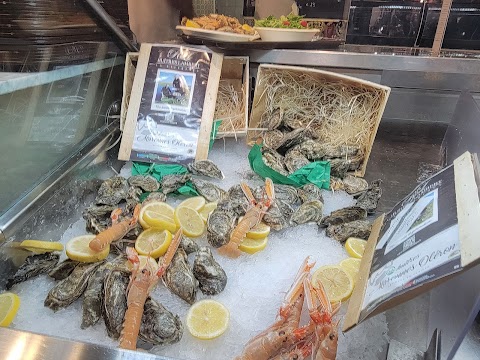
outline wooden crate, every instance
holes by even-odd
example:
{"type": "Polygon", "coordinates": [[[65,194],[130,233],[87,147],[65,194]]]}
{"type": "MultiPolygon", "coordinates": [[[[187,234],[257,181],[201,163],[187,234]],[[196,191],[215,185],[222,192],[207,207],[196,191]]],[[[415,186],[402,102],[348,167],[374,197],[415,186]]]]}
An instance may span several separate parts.
{"type": "MultiPolygon", "coordinates": [[[[363,159],[354,175],[364,177],[366,168],[375,137],[390,93],[390,88],[367,81],[352,77],[330,72],[309,68],[273,65],[260,65],[258,71],[247,139],[248,144],[252,144],[265,132],[259,127],[262,117],[267,111],[267,98],[274,78],[282,78],[286,76],[284,83],[287,89],[292,78],[303,79],[303,84],[310,85],[300,92],[308,91],[308,87],[315,84],[317,90],[327,84],[331,88],[340,90],[348,88],[356,90],[360,93],[375,97],[375,111],[363,120],[362,133],[355,133],[352,126],[348,124],[348,113],[342,113],[347,117],[347,121],[343,122],[341,127],[332,126],[336,121],[326,118],[305,118],[301,120],[318,129],[329,125],[328,135],[328,139],[319,138],[327,143],[334,138],[343,140],[330,145],[336,146],[356,144],[360,149],[363,159]]],[[[313,103],[322,104],[322,97],[315,103],[315,95],[320,93],[320,89],[309,99],[314,99],[313,103]]],[[[366,97],[351,98],[352,102],[366,97]]],[[[326,107],[332,102],[324,102],[326,107]]]]}
{"type": "Polygon", "coordinates": [[[121,106],[120,129],[123,131],[127,115],[128,107],[129,102],[134,80],[136,68],[136,64],[138,60],[139,54],[138,52],[129,52],[126,56],[124,72],[123,91],[122,102],[121,106]]]}
{"type": "MultiPolygon", "coordinates": [[[[242,107],[243,111],[240,114],[236,113],[231,115],[235,118],[236,122],[241,121],[238,119],[241,115],[242,120],[240,127],[234,127],[228,123],[228,119],[224,120],[217,134],[217,138],[242,136],[246,136],[248,125],[248,113],[249,91],[249,58],[241,56],[225,56],[223,62],[220,83],[220,89],[224,85],[231,85],[239,95],[243,97],[242,102],[242,107]]],[[[221,99],[220,90],[217,96],[217,108],[221,99]]],[[[216,115],[214,120],[219,120],[216,115]]]]}

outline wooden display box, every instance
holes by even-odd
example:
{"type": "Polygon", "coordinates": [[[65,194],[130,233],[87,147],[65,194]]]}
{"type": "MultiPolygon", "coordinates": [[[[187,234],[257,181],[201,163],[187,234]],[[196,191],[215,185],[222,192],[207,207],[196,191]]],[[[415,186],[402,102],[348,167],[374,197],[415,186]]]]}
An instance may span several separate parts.
{"type": "Polygon", "coordinates": [[[135,76],[136,66],[138,60],[139,54],[138,52],[129,52],[126,56],[124,72],[123,92],[121,108],[120,127],[121,131],[123,131],[127,115],[128,107],[129,102],[135,76]]]}
{"type": "MultiPolygon", "coordinates": [[[[325,107],[324,116],[300,117],[301,121],[327,135],[328,140],[319,136],[319,140],[333,146],[354,145],[359,147],[363,158],[355,175],[363,177],[365,173],[372,146],[390,93],[390,88],[367,81],[352,77],[330,72],[310,68],[274,65],[259,65],[247,139],[248,144],[253,144],[266,130],[260,127],[262,116],[272,108],[272,97],[269,93],[275,84],[282,84],[286,92],[282,97],[291,101],[286,101],[287,107],[296,106],[300,112],[307,108],[294,99],[298,94],[303,94],[310,90],[312,96],[305,100],[310,107],[319,104],[325,107]],[[343,104],[352,104],[358,109],[366,109],[366,117],[351,117],[352,112],[340,110],[340,108],[330,104],[335,104],[336,91],[341,94],[345,94],[346,87],[351,90],[347,93],[355,95],[345,99],[347,95],[343,95],[343,104]],[[298,79],[303,86],[298,86],[298,91],[288,95],[288,88],[293,86],[292,79],[298,79]],[[362,107],[361,99],[367,99],[374,104],[374,107],[366,106],[362,107]],[[320,95],[321,89],[327,85],[330,90],[328,96],[320,95]],[[355,132],[349,121],[355,121],[359,132],[355,132]],[[314,97],[318,94],[318,100],[314,97]],[[331,139],[341,139],[335,141],[331,139]],[[280,82],[276,81],[281,78],[280,82]],[[341,117],[341,121],[337,120],[341,117]],[[328,127],[328,131],[324,130],[328,127]]],[[[285,114],[285,102],[277,105],[285,114]]]]}
{"type": "MultiPolygon", "coordinates": [[[[225,56],[223,62],[220,83],[220,87],[225,84],[233,87],[233,88],[241,98],[241,108],[243,109],[241,113],[232,114],[235,119],[234,121],[242,125],[234,127],[228,121],[222,124],[217,134],[217,138],[242,136],[246,136],[248,125],[248,113],[249,91],[249,58],[240,56],[225,56]]],[[[217,97],[217,108],[221,100],[220,91],[217,97]]],[[[216,118],[213,120],[220,120],[216,118]]]]}

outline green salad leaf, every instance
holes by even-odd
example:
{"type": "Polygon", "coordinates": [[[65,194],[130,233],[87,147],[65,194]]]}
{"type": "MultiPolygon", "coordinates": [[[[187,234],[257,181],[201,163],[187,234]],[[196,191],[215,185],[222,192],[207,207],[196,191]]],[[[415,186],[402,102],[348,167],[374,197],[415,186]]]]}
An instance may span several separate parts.
{"type": "Polygon", "coordinates": [[[275,18],[274,16],[270,16],[264,19],[259,20],[255,20],[255,26],[258,27],[281,28],[302,29],[308,28],[307,22],[304,20],[304,16],[294,15],[295,14],[290,14],[286,16],[282,16],[279,18],[275,18]]]}

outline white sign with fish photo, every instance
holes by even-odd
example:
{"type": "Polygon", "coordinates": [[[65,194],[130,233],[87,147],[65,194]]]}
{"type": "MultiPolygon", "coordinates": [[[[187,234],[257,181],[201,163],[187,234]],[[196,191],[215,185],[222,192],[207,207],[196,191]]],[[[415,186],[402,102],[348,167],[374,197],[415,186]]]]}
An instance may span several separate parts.
{"type": "Polygon", "coordinates": [[[195,73],[190,73],[159,69],[157,73],[154,92],[151,105],[151,110],[163,111],[169,113],[189,114],[192,102],[196,77],[195,73]]]}

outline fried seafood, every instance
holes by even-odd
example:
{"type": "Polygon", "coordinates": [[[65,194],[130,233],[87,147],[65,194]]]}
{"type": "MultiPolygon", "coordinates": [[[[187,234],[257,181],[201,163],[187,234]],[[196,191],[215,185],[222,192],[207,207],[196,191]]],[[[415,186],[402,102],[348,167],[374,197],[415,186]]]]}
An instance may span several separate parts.
{"type": "Polygon", "coordinates": [[[208,30],[215,30],[225,32],[248,35],[254,35],[255,33],[254,29],[247,25],[242,25],[237,18],[216,14],[211,14],[207,16],[195,17],[191,20],[185,17],[182,20],[181,25],[186,26],[208,30]]]}

